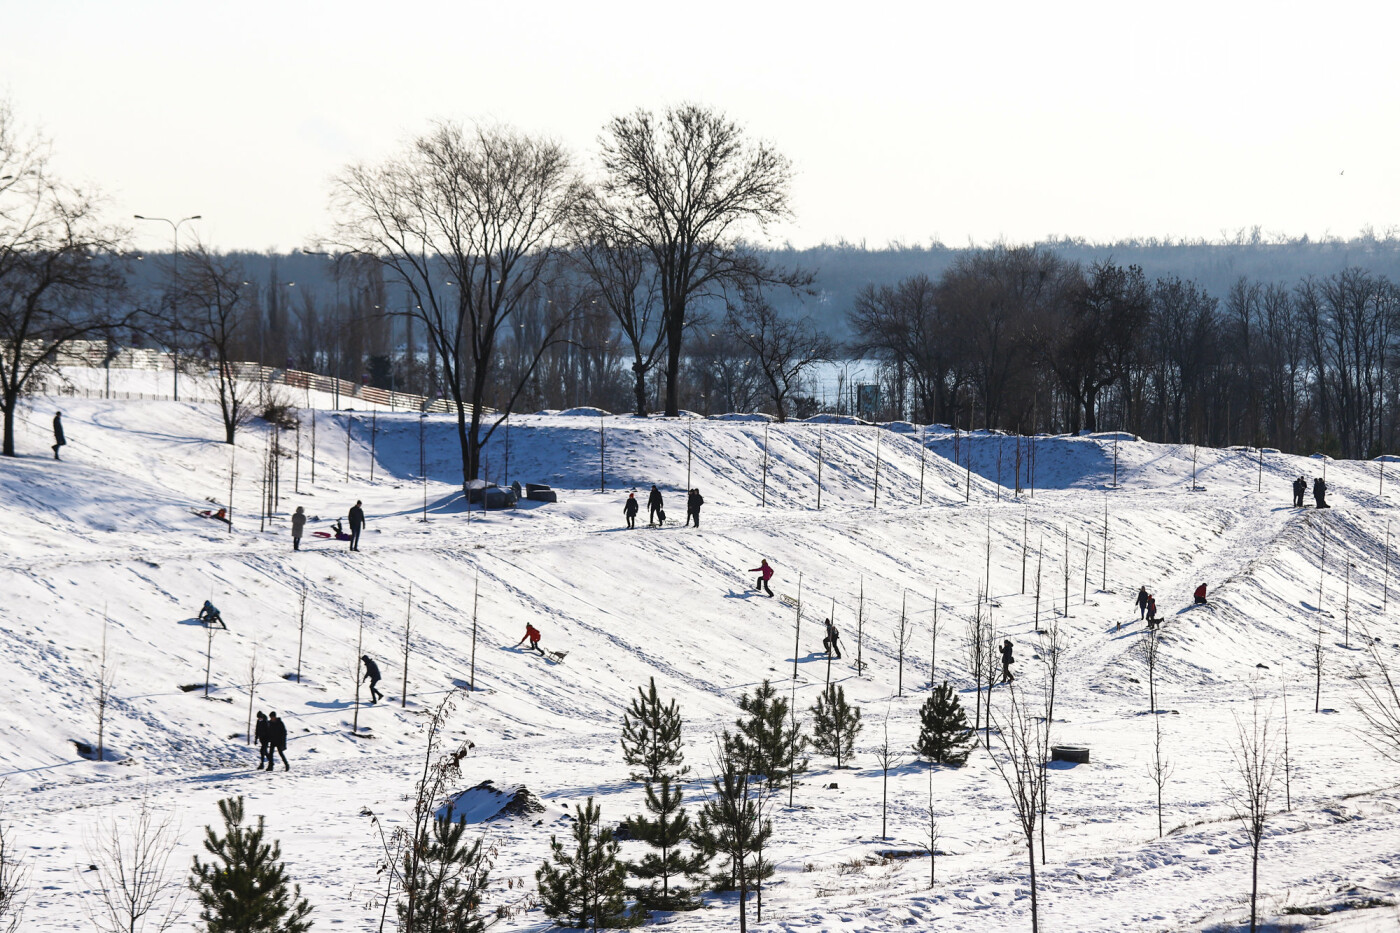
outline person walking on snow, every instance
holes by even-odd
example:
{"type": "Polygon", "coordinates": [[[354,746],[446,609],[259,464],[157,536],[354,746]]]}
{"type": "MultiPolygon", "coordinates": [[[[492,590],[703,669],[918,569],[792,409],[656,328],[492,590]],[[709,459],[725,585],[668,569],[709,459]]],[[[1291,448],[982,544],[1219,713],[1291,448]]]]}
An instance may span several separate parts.
{"type": "Polygon", "coordinates": [[[1150,629],[1155,628],[1161,620],[1156,615],[1156,607],[1155,596],[1149,595],[1146,618],[1147,626],[1150,629]]]}
{"type": "Polygon", "coordinates": [[[379,699],[383,698],[383,694],[377,690],[377,684],[382,678],[377,664],[367,655],[363,655],[360,660],[364,663],[365,673],[361,681],[368,680],[371,694],[371,704],[375,704],[379,699]]]}
{"type": "Polygon", "coordinates": [[[525,634],[515,647],[519,647],[528,639],[530,643],[530,648],[534,650],[543,656],[545,653],[539,646],[541,634],[532,624],[527,623],[525,634]]]}
{"type": "Polygon", "coordinates": [[[689,526],[693,518],[695,528],[698,528],[700,519],[700,509],[704,501],[698,489],[694,488],[689,491],[687,499],[687,512],[686,525],[689,526]]]}
{"type": "Polygon", "coordinates": [[[824,620],[826,634],[823,641],[824,649],[829,656],[838,659],[842,657],[839,646],[839,633],[833,622],[829,618],[824,620]]]}
{"type": "Polygon", "coordinates": [[[358,545],[361,531],[365,523],[365,517],[362,507],[362,500],[357,500],[356,504],[349,510],[350,540],[350,551],[359,551],[358,545]]]}
{"type": "Polygon", "coordinates": [[[259,761],[258,770],[262,770],[268,762],[270,754],[269,741],[270,741],[267,715],[259,710],[255,727],[254,738],[259,747],[259,761]]]}
{"type": "Polygon", "coordinates": [[[1203,583],[1196,588],[1194,595],[1194,604],[1199,605],[1203,605],[1207,604],[1207,585],[1203,583]]]}
{"type": "Polygon", "coordinates": [[[1319,477],[1314,479],[1313,488],[1313,494],[1315,501],[1316,509],[1324,509],[1329,507],[1325,499],[1327,488],[1324,478],[1319,477]]]}
{"type": "Polygon", "coordinates": [[[55,460],[60,460],[59,452],[59,448],[66,445],[66,440],[64,430],[61,419],[61,411],[56,411],[53,420],[53,434],[55,443],[52,446],[55,460]]]}
{"type": "Polygon", "coordinates": [[[289,763],[285,754],[287,739],[287,733],[285,724],[274,711],[269,716],[268,727],[269,747],[266,770],[270,771],[274,770],[273,750],[281,756],[285,772],[290,770],[289,763]]]}
{"type": "Polygon", "coordinates": [[[754,587],[756,591],[766,591],[769,598],[774,595],[769,585],[769,582],[774,574],[774,569],[768,564],[767,560],[762,558],[760,568],[752,568],[749,572],[756,572],[761,574],[754,587]]]}
{"type": "Polygon", "coordinates": [[[638,512],[640,507],[635,497],[635,493],[630,493],[624,505],[624,515],[629,529],[634,529],[638,512]]]}
{"type": "Polygon", "coordinates": [[[1005,639],[1001,647],[1002,671],[1002,684],[1008,684],[1014,681],[1014,677],[1011,671],[1011,666],[1014,662],[1012,641],[1005,639]]]}
{"type": "Polygon", "coordinates": [[[1140,610],[1140,620],[1145,619],[1147,615],[1147,609],[1150,597],[1144,586],[1140,590],[1136,598],[1136,603],[1140,610]]]}
{"type": "Polygon", "coordinates": [[[653,484],[650,491],[648,500],[649,518],[649,526],[664,523],[663,506],[663,500],[661,492],[655,484],[653,484]]]}
{"type": "Polygon", "coordinates": [[[1294,507],[1300,508],[1304,508],[1304,499],[1307,489],[1307,480],[1301,475],[1293,482],[1294,503],[1294,507]]]}
{"type": "Polygon", "coordinates": [[[304,507],[298,506],[292,516],[291,523],[294,551],[299,551],[301,541],[304,531],[307,517],[304,511],[304,507]]]}

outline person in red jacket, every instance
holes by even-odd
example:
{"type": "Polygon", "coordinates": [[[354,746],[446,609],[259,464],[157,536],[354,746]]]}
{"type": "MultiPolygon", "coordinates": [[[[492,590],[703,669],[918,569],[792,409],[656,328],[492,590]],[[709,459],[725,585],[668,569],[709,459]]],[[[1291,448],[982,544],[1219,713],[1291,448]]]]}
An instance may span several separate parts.
{"type": "Polygon", "coordinates": [[[1207,585],[1203,583],[1197,587],[1194,593],[1194,604],[1207,604],[1207,585]]]}
{"type": "Polygon", "coordinates": [[[515,647],[518,647],[528,639],[530,642],[530,648],[543,655],[543,651],[539,646],[539,641],[541,637],[541,633],[531,624],[527,623],[526,632],[525,634],[515,647]]]}
{"type": "Polygon", "coordinates": [[[757,572],[761,574],[755,585],[755,590],[766,591],[769,597],[775,596],[768,583],[774,573],[773,569],[766,560],[762,558],[760,568],[753,568],[748,572],[757,572]]]}

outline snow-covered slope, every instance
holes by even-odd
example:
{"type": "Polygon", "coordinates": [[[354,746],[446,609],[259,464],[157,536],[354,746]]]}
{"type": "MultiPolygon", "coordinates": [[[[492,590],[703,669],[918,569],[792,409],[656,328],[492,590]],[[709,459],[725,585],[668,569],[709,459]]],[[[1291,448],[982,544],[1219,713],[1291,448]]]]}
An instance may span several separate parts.
{"type": "MultiPolygon", "coordinates": [[[[1019,683],[1036,692],[1045,678],[1036,625],[1069,610],[1053,740],[1091,746],[1093,763],[1055,771],[1040,902],[1046,930],[1201,929],[1237,916],[1248,887],[1247,847],[1227,805],[1235,714],[1248,715],[1254,694],[1278,716],[1288,694],[1293,812],[1273,819],[1260,872],[1268,909],[1345,901],[1352,886],[1389,897],[1400,881],[1396,773],[1357,737],[1356,686],[1367,631],[1396,659],[1386,554],[1393,497],[1377,463],[1326,462],[1331,511],[1290,509],[1290,480],[1322,473],[1323,461],[1252,450],[1198,451],[1191,450],[1111,436],[1036,438],[1033,498],[1026,442],[994,435],[921,434],[869,426],[548,415],[513,417],[485,453],[489,477],[554,485],[561,501],[488,514],[462,508],[455,419],[441,415],[317,411],[313,482],[310,426],[285,436],[277,514],[259,528],[266,425],[252,423],[231,452],[210,404],[38,397],[19,428],[21,458],[0,463],[1,678],[10,686],[0,716],[4,812],[33,869],[26,929],[84,929],[84,829],[127,812],[144,789],[180,816],[182,869],[222,796],[242,793],[268,821],[323,925],[371,931],[377,844],[365,811],[399,822],[421,758],[424,714],[456,691],[452,735],[475,743],[460,787],[525,785],[548,805],[542,819],[482,822],[498,853],[490,906],[515,907],[500,929],[543,929],[548,923],[527,901],[535,868],[570,807],[593,794],[611,821],[641,809],[617,747],[620,714],[648,676],[685,711],[694,777],[708,774],[714,733],[733,722],[738,697],[768,677],[792,687],[804,710],[828,675],[864,707],[867,725],[853,771],[821,759],[774,819],[778,873],[764,899],[763,929],[885,930],[911,923],[971,931],[1029,926],[1024,859],[1005,789],[983,750],[964,769],[933,773],[934,806],[943,827],[938,886],[927,887],[927,861],[877,856],[918,847],[928,774],[908,753],[890,776],[889,840],[879,837],[881,776],[872,753],[887,717],[891,743],[908,749],[929,683],[935,597],[940,621],[934,677],[952,679],[972,705],[964,635],[980,587],[990,590],[998,633],[1017,644],[1019,683]],[[1159,701],[1174,772],[1165,792],[1168,837],[1158,841],[1147,765],[1152,734],[1134,595],[1146,584],[1166,617],[1159,701]],[[255,773],[245,737],[252,683],[254,709],[277,709],[289,723],[291,772],[255,773]],[[359,499],[369,516],[361,552],[312,536],[293,554],[287,517],[300,504],[320,532],[359,499]],[[96,743],[93,685],[104,640],[116,681],[101,764],[77,755],[74,742],[96,743]],[[664,528],[624,528],[622,500],[661,486],[670,520],[664,528]],[[354,710],[357,654],[378,659],[389,700],[354,710]],[[775,565],[777,593],[802,600],[803,612],[751,589],[760,557],[775,565]],[[528,620],[566,660],[556,664],[514,647],[528,620]],[[829,666],[820,646],[822,617],[835,613],[847,655],[829,666]],[[48,457],[48,419],[61,406],[70,443],[60,464],[48,457]],[[1313,713],[1313,654],[1319,625],[1326,636],[1321,713],[1313,713]],[[687,483],[705,495],[701,529],[681,527],[687,483]],[[219,605],[230,630],[210,633],[193,618],[205,598],[219,605]],[[192,513],[228,503],[233,464],[232,529],[192,513]],[[915,629],[900,670],[897,630],[902,608],[915,629]],[[1197,583],[1210,584],[1211,606],[1189,607],[1197,583]]],[[[726,895],[699,913],[663,918],[683,929],[732,929],[736,903],[726,895]]],[[[1348,914],[1393,925],[1393,909],[1348,914]]]]}

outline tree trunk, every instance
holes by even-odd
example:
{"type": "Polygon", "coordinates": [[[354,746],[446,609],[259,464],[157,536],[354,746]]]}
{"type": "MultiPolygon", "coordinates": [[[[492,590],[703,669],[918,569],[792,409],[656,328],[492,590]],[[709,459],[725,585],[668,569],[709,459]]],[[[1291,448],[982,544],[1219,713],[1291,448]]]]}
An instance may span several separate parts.
{"type": "Polygon", "coordinates": [[[635,376],[634,387],[637,417],[647,417],[646,392],[646,372],[639,354],[634,357],[633,370],[635,376]]]}
{"type": "Polygon", "coordinates": [[[3,407],[3,456],[15,457],[14,436],[14,420],[16,406],[14,400],[6,398],[3,407]]]}

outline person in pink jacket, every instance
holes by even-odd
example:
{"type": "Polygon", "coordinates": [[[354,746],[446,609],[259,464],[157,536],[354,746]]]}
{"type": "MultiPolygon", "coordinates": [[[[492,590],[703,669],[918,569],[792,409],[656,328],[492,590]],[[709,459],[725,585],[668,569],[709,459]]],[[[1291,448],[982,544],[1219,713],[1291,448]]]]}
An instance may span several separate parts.
{"type": "Polygon", "coordinates": [[[761,574],[755,585],[756,590],[766,591],[768,596],[772,597],[774,594],[769,586],[768,582],[772,577],[775,572],[765,559],[763,559],[759,568],[753,568],[748,572],[757,572],[761,574]]]}

